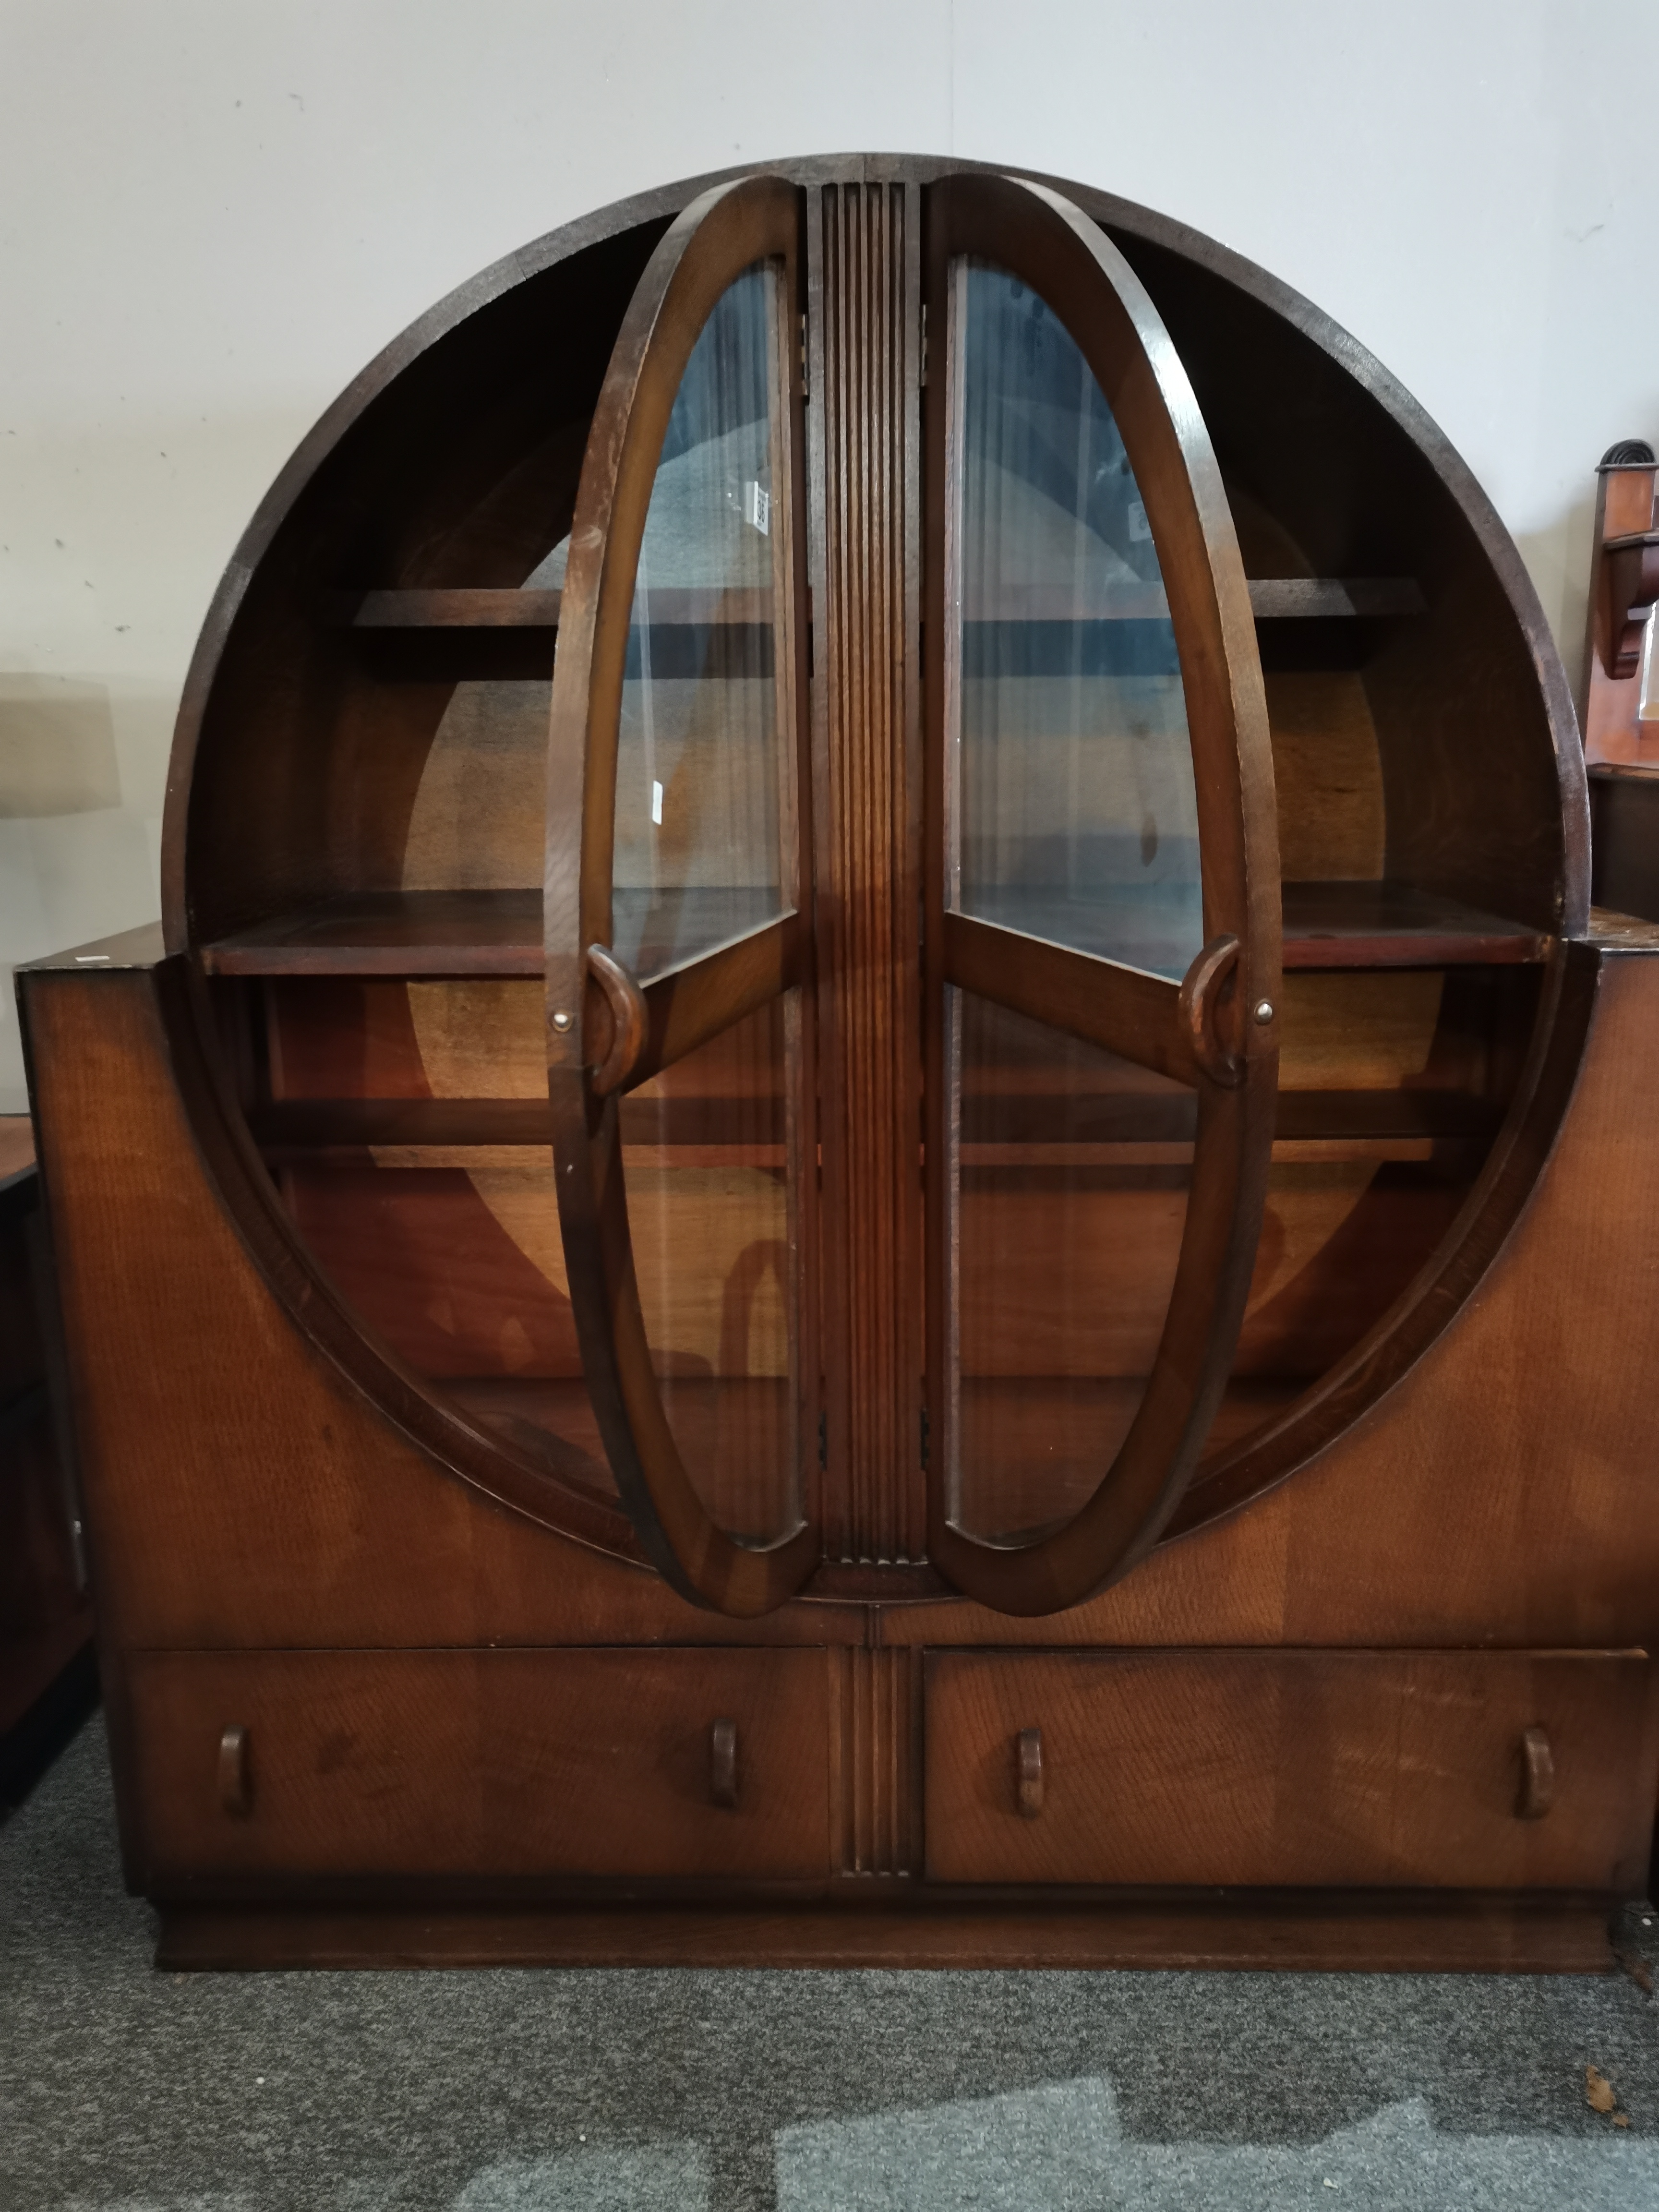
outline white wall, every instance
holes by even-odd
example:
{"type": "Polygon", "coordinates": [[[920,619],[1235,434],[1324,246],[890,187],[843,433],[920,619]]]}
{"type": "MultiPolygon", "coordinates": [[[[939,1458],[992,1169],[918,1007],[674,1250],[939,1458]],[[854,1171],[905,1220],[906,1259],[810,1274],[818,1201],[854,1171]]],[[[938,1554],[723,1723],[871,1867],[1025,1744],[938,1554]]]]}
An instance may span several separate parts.
{"type": "MultiPolygon", "coordinates": [[[[743,158],[860,147],[957,153],[1074,175],[1182,217],[1267,266],[1346,324],[1407,382],[1463,452],[1517,536],[1576,677],[1595,460],[1617,436],[1659,436],[1659,281],[1649,155],[1659,59],[1659,7],[1589,0],[842,0],[832,9],[757,0],[0,0],[0,963],[27,957],[151,917],[170,722],[195,632],[221,569],[259,495],[308,423],[386,339],[451,287],[517,243],[630,191],[743,158]]],[[[24,1103],[9,988],[0,990],[0,1111],[24,1103]]]]}

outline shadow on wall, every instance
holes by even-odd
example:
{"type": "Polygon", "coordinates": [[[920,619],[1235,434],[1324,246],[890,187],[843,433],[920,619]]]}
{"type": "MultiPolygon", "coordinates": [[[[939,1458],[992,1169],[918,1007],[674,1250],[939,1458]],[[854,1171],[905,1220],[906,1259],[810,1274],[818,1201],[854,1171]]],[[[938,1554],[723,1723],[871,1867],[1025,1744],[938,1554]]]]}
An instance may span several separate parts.
{"type": "Polygon", "coordinates": [[[108,687],[73,679],[0,673],[0,818],[35,818],[76,814],[120,806],[122,789],[108,687]]]}

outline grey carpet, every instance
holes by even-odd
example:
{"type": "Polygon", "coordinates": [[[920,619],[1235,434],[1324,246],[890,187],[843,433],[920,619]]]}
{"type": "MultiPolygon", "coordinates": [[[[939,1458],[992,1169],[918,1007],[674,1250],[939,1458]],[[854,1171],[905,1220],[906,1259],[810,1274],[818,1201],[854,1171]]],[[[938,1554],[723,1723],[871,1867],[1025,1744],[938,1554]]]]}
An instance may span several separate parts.
{"type": "Polygon", "coordinates": [[[481,1972],[170,1978],[151,1971],[152,1915],[120,1891],[101,1724],[92,1722],[0,1835],[0,2209],[14,2212],[1012,2212],[1174,2211],[1285,2212],[1345,2204],[1414,2212],[1659,2209],[1659,2006],[1626,1978],[1008,1973],[481,1972]],[[1620,2130],[1584,2102],[1586,2063],[1610,2076],[1632,2125],[1620,2130]]]}

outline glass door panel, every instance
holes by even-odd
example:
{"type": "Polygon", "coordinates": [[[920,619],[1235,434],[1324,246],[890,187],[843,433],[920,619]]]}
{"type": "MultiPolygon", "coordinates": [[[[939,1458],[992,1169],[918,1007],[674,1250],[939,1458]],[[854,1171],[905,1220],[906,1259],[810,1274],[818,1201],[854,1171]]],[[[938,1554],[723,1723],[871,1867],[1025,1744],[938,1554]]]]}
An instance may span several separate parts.
{"type": "Polygon", "coordinates": [[[970,257],[954,269],[956,480],[951,594],[958,635],[953,787],[958,805],[951,903],[969,915],[1180,981],[1205,941],[1196,802],[1180,659],[1146,508],[1112,411],[1078,343],[1038,293],[1007,272],[970,257]]]}
{"type": "Polygon", "coordinates": [[[1156,1539],[1190,1474],[1222,1392],[1247,1295],[1271,1150],[1279,977],[1278,867],[1270,744],[1248,592],[1220,479],[1190,388],[1149,299],[1103,234],[1052,191],[1010,179],[963,173],[933,189],[928,296],[943,311],[944,373],[927,390],[927,475],[933,489],[927,974],[929,1023],[930,1373],[945,1412],[945,1449],[929,1471],[931,1554],[963,1592],[998,1608],[1035,1614],[1075,1603],[1127,1569],[1156,1539]]]}
{"type": "Polygon", "coordinates": [[[668,970],[786,912],[780,798],[777,626],[791,584],[787,502],[772,525],[780,434],[776,273],[763,263],[745,271],[720,295],[695,344],[673,402],[640,546],[629,623],[617,746],[612,895],[614,950],[642,980],[668,970]]]}
{"type": "Polygon", "coordinates": [[[819,1541],[803,1494],[801,1437],[817,1423],[800,1376],[813,1193],[810,1053],[799,1000],[810,987],[801,766],[807,726],[797,639],[805,599],[799,381],[799,204],[794,187],[763,177],[706,193],[669,230],[641,280],[617,344],[588,444],[567,557],[552,704],[545,890],[548,1078],[565,1267],[587,1382],[617,1486],[649,1557],[684,1595],[726,1613],[753,1615],[783,1601],[816,1567],[819,1541]]]}
{"type": "Polygon", "coordinates": [[[796,1191],[799,1179],[788,1104],[788,1032],[799,1018],[791,995],[773,1000],[627,1095],[620,1118],[633,1255],[644,1325],[665,1415],[695,1492],[714,1522],[745,1544],[771,1544],[799,1526],[796,1191]]]}
{"type": "Polygon", "coordinates": [[[1126,1439],[1144,1398],[1171,1297],[1185,1229],[1195,1123],[1193,1093],[1153,1072],[968,993],[949,990],[945,1011],[951,1070],[958,1105],[951,1159],[951,1400],[945,1439],[951,1520],[984,1542],[1012,1546],[1072,1518],[1085,1504],[1126,1439]]]}

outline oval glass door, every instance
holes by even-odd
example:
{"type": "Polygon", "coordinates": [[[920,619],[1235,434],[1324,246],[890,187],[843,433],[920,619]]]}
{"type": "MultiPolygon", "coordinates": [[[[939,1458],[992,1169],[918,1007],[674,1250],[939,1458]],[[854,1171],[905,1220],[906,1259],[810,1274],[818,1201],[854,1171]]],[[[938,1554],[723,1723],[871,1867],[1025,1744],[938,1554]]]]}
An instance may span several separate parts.
{"type": "Polygon", "coordinates": [[[756,179],[702,196],[667,233],[641,282],[616,347],[587,447],[566,571],[553,691],[545,896],[549,1070],[562,1236],[588,1386],[620,1492],[653,1562],[683,1595],[732,1614],[755,1614],[783,1601],[817,1566],[819,1545],[805,1487],[817,1419],[802,1371],[813,1194],[805,874],[804,584],[800,478],[799,193],[780,180],[756,179]]]}
{"type": "Polygon", "coordinates": [[[929,208],[929,320],[938,335],[925,398],[929,514],[927,893],[929,1365],[937,1416],[928,1469],[930,1555],[958,1589],[997,1609],[1037,1614],[1078,1602],[1143,1557],[1181,1496],[1221,1395],[1243,1310],[1262,1213],[1274,1108],[1279,957],[1279,867],[1268,726],[1247,587],[1220,477],[1189,385],[1146,293],[1103,232],[1054,193],[1014,179],[964,175],[934,187],[929,208]]]}

